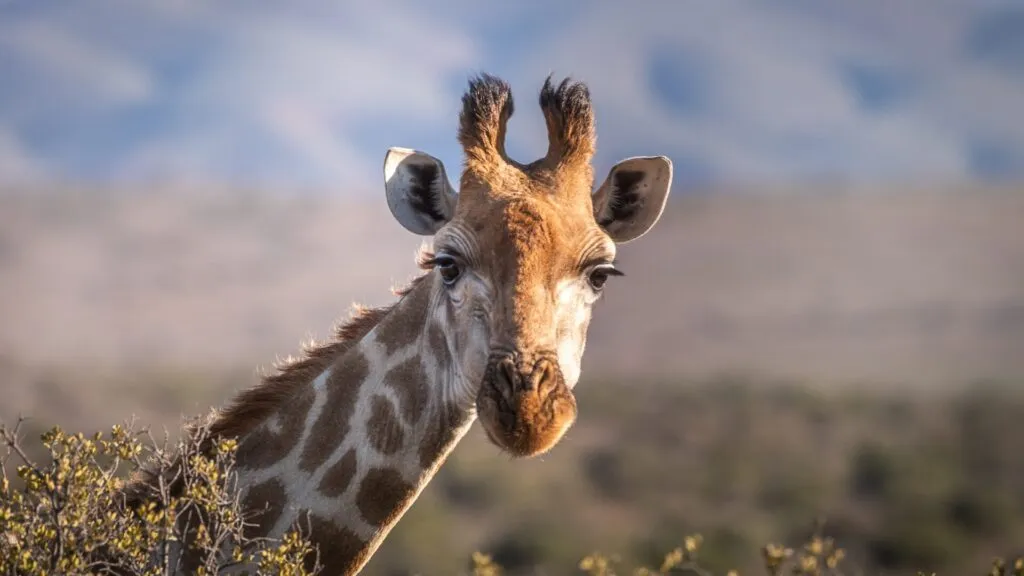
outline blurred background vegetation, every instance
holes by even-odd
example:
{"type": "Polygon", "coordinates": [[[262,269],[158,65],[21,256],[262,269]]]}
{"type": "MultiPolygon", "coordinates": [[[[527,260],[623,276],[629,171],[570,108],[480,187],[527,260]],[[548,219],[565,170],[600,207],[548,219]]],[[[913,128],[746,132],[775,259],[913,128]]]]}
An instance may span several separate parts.
{"type": "MultiPolygon", "coordinates": [[[[591,376],[579,384],[580,420],[560,445],[542,458],[515,461],[499,453],[475,427],[366,568],[366,574],[453,574],[469,572],[472,552],[485,551],[510,574],[572,574],[583,557],[595,551],[618,554],[626,565],[656,565],[689,534],[702,533],[701,565],[717,574],[734,568],[748,574],[761,573],[760,547],[772,541],[799,548],[819,526],[845,550],[847,573],[904,574],[934,570],[941,574],[982,574],[993,556],[1012,558],[1024,552],[1024,436],[1020,433],[1024,404],[1019,381],[976,381],[965,387],[922,393],[896,388],[821,387],[808,383],[721,377],[703,380],[611,381],[591,376]]],[[[74,397],[73,387],[136,405],[154,422],[170,426],[192,406],[218,402],[248,381],[240,375],[137,370],[119,376],[51,373],[38,382],[53,387],[55,398],[74,397]]],[[[24,424],[29,439],[56,421],[75,421],[93,431],[121,417],[113,412],[85,414],[55,402],[24,424]]]]}

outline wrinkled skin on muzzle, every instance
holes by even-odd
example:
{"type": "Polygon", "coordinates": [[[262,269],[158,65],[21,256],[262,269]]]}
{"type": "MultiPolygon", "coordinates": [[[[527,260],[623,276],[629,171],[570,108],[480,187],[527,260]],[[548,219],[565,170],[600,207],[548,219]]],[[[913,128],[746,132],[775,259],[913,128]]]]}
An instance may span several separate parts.
{"type": "Polygon", "coordinates": [[[548,451],[558,442],[575,420],[577,411],[576,401],[564,378],[554,353],[540,353],[529,357],[513,352],[495,351],[490,354],[482,383],[476,401],[481,423],[490,440],[514,456],[527,457],[548,451]]]}

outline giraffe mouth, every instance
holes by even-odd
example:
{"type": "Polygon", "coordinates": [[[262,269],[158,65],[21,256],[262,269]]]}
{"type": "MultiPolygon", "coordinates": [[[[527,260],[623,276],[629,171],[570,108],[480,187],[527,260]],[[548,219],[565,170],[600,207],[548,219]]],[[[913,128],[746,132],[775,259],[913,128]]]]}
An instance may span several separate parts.
{"type": "Polygon", "coordinates": [[[575,420],[577,412],[576,400],[566,384],[554,354],[538,354],[535,361],[526,363],[519,354],[495,354],[490,358],[476,402],[480,421],[489,439],[501,449],[517,457],[528,457],[544,453],[555,446],[575,420]]]}

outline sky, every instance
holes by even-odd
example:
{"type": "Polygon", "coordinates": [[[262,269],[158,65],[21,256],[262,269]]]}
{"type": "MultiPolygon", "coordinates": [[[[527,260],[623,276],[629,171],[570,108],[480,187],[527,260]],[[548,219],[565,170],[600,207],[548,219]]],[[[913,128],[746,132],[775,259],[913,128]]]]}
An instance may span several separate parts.
{"type": "Polygon", "coordinates": [[[517,106],[509,128],[509,151],[521,161],[543,156],[546,140],[536,95],[548,74],[582,80],[589,85],[597,116],[599,176],[628,156],[665,154],[674,161],[674,187],[726,186],[730,183],[1024,181],[1024,0],[801,0],[525,1],[515,2],[379,0],[375,2],[274,2],[259,0],[0,0],[0,184],[18,186],[49,183],[223,183],[354,195],[382,189],[382,158],[390,145],[417,148],[441,158],[453,174],[462,161],[455,136],[460,97],[470,76],[485,71],[511,82],[517,106]]]}

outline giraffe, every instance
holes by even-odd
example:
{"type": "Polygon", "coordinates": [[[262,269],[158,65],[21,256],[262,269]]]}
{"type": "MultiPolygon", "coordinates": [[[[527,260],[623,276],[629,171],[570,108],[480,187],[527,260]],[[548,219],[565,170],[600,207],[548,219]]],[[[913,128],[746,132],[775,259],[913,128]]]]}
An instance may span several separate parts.
{"type": "Polygon", "coordinates": [[[464,157],[458,193],[453,187],[439,158],[408,148],[389,148],[384,159],[385,196],[392,216],[408,231],[434,240],[417,258],[421,272],[389,307],[358,309],[330,342],[308,348],[303,355],[238,395],[212,422],[210,436],[237,438],[238,484],[245,509],[252,513],[253,535],[279,537],[297,522],[306,522],[325,574],[354,574],[359,572],[477,419],[493,445],[514,457],[531,457],[552,449],[576,419],[577,405],[572,391],[579,379],[591,311],[610,277],[623,275],[615,266],[616,246],[645,235],[661,217],[670,189],[673,163],[665,156],[633,157],[617,163],[595,191],[592,165],[597,140],[589,91],[583,82],[545,80],[538,99],[549,132],[546,156],[526,165],[506,155],[504,139],[514,100],[508,83],[492,75],[472,76],[463,96],[457,135],[464,157]]]}

